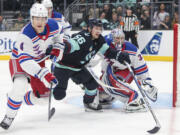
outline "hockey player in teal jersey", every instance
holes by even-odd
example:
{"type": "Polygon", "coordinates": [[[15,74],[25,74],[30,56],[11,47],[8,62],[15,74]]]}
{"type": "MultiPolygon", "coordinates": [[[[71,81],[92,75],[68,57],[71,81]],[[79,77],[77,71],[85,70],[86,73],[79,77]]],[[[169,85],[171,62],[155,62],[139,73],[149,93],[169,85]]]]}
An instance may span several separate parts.
{"type": "Polygon", "coordinates": [[[60,83],[60,84],[56,86],[53,92],[54,98],[57,100],[62,100],[66,95],[66,90],[68,85],[68,81],[70,78],[77,84],[83,84],[85,88],[85,93],[83,99],[84,105],[87,111],[88,110],[98,110],[102,109],[98,102],[96,102],[100,100],[96,100],[97,90],[98,84],[84,66],[88,64],[92,57],[93,57],[98,53],[102,54],[105,57],[109,59],[114,59],[121,63],[124,63],[124,61],[130,63],[130,61],[128,53],[124,52],[118,51],[109,47],[106,42],[103,36],[101,35],[102,31],[102,23],[101,21],[96,19],[91,19],[93,20],[90,20],[88,25],[88,29],[72,35],[70,39],[65,41],[65,49],[63,57],[60,61],[56,63],[56,68],[55,66],[54,74],[60,83]]]}

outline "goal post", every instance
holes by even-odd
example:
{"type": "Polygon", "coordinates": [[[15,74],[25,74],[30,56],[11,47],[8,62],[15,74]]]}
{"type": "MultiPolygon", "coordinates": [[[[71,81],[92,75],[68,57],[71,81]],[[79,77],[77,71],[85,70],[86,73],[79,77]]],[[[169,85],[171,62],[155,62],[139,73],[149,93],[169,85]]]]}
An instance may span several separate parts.
{"type": "Polygon", "coordinates": [[[173,54],[173,107],[179,106],[180,108],[180,46],[179,48],[180,44],[180,33],[179,35],[180,28],[180,24],[175,24],[174,27],[174,39],[173,54]]]}

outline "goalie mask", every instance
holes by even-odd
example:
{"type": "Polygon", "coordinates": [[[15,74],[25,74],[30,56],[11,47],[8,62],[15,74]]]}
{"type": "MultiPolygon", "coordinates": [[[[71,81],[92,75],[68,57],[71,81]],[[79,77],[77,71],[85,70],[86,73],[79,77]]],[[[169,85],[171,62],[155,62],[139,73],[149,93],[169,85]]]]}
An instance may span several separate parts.
{"type": "Polygon", "coordinates": [[[103,74],[102,79],[103,83],[112,87],[119,88],[117,89],[113,89],[105,87],[102,88],[108,93],[114,97],[119,98],[117,99],[123,98],[127,99],[127,101],[128,103],[132,101],[138,97],[138,93],[132,88],[131,87],[129,83],[133,82],[132,81],[132,77],[128,69],[122,70],[117,70],[113,68],[112,70],[112,67],[109,63],[106,70],[107,71],[103,74]]]}
{"type": "Polygon", "coordinates": [[[121,47],[121,46],[124,42],[125,40],[125,36],[122,30],[118,28],[115,29],[111,31],[111,32],[113,39],[114,44],[115,44],[117,49],[121,47]]]}

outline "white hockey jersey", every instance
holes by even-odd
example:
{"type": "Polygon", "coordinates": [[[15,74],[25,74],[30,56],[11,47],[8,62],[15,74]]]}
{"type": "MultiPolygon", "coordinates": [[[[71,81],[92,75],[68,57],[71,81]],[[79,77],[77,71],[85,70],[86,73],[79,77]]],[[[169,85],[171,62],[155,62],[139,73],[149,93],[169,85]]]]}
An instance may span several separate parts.
{"type": "MultiPolygon", "coordinates": [[[[123,51],[128,53],[131,61],[131,66],[133,67],[134,71],[134,72],[137,76],[138,80],[147,79],[145,78],[149,77],[148,67],[141,54],[138,48],[134,46],[134,45],[127,41],[125,41],[122,46],[119,46],[119,48],[116,48],[113,43],[112,42],[108,44],[113,48],[115,48],[119,50],[123,51]]],[[[105,71],[107,66],[110,62],[111,61],[112,66],[117,68],[118,69],[123,70],[127,68],[126,66],[122,64],[115,60],[104,60],[102,64],[102,69],[104,73],[105,71]]]]}
{"type": "Polygon", "coordinates": [[[60,31],[59,27],[56,21],[52,19],[48,19],[48,21],[45,27],[46,27],[46,35],[41,35],[37,34],[33,28],[31,23],[29,23],[25,26],[17,37],[17,41],[14,47],[13,47],[11,59],[18,59],[19,62],[22,69],[29,74],[33,76],[37,76],[36,75],[40,70],[41,68],[38,63],[46,59],[48,57],[44,54],[46,53],[46,49],[51,45],[55,45],[54,44],[62,46],[62,48],[64,48],[63,44],[63,40],[62,36],[59,31],[60,31]]]}
{"type": "Polygon", "coordinates": [[[58,22],[58,24],[62,26],[63,28],[63,32],[65,36],[70,35],[70,32],[72,27],[68,21],[65,21],[65,20],[64,16],[60,13],[57,12],[53,10],[52,14],[52,18],[58,22]]]}

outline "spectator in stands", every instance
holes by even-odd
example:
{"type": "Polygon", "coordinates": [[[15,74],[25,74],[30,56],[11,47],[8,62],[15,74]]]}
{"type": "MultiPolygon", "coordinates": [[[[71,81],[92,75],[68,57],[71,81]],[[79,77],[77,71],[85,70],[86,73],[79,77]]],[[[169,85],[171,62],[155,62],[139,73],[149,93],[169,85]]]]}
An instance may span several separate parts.
{"type": "Polygon", "coordinates": [[[141,22],[140,29],[145,30],[146,30],[151,28],[151,24],[149,23],[151,23],[150,18],[149,10],[147,10],[143,11],[143,15],[142,13],[140,20],[141,22]]]}
{"type": "Polygon", "coordinates": [[[168,30],[172,28],[171,27],[170,17],[171,16],[167,15],[166,14],[165,19],[163,22],[160,22],[160,29],[168,30]]]}
{"type": "Polygon", "coordinates": [[[173,17],[172,26],[173,28],[174,24],[178,23],[178,12],[175,12],[173,17]]]}
{"type": "Polygon", "coordinates": [[[160,5],[160,9],[154,13],[153,22],[153,28],[155,29],[159,29],[160,25],[160,22],[164,22],[165,18],[165,16],[169,15],[169,13],[165,11],[165,4],[161,3],[160,5]]]}
{"type": "Polygon", "coordinates": [[[122,6],[118,6],[116,10],[118,16],[122,16],[123,14],[123,10],[122,6]]]}
{"type": "Polygon", "coordinates": [[[13,31],[18,31],[22,29],[24,27],[25,23],[23,16],[20,14],[22,13],[18,14],[17,20],[11,29],[13,31]]]}
{"type": "Polygon", "coordinates": [[[118,21],[118,17],[116,12],[113,12],[112,15],[112,19],[109,24],[110,31],[111,30],[112,30],[118,27],[119,23],[118,21]]]}
{"type": "Polygon", "coordinates": [[[105,20],[106,18],[109,22],[110,21],[112,17],[111,18],[112,13],[112,9],[111,11],[110,5],[106,4],[105,3],[103,10],[103,11],[106,15],[106,16],[105,20]]]}
{"type": "Polygon", "coordinates": [[[94,12],[94,8],[91,8],[89,9],[89,13],[88,13],[90,16],[92,16],[93,18],[99,18],[99,8],[96,8],[95,12],[94,12]],[[95,13],[95,14],[94,14],[95,13]]]}
{"type": "Polygon", "coordinates": [[[136,15],[139,20],[141,19],[141,16],[143,12],[142,13],[141,6],[138,6],[136,9],[136,15]]]}
{"type": "Polygon", "coordinates": [[[173,5],[175,9],[175,11],[178,11],[178,4],[179,0],[174,0],[174,5],[173,5]]]}
{"type": "Polygon", "coordinates": [[[103,25],[103,27],[105,30],[109,29],[109,22],[106,18],[106,14],[107,13],[103,12],[100,14],[100,18],[99,18],[101,21],[103,25]]]}
{"type": "Polygon", "coordinates": [[[4,17],[0,15],[0,31],[5,31],[6,29],[5,20],[2,18],[4,17]]]}
{"type": "Polygon", "coordinates": [[[149,10],[149,7],[146,5],[142,5],[142,11],[149,10]]]}

